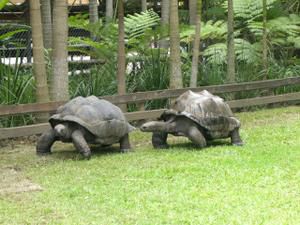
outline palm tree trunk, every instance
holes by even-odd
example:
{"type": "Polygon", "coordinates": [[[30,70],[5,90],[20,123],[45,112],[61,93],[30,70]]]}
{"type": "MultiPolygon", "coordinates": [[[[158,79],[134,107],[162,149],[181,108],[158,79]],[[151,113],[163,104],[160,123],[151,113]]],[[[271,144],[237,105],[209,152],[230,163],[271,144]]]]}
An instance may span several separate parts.
{"type": "Polygon", "coordinates": [[[233,0],[228,0],[228,25],[227,44],[227,78],[230,83],[236,82],[235,81],[235,63],[234,36],[234,19],[233,4],[233,0]]]}
{"type": "MultiPolygon", "coordinates": [[[[41,16],[40,6],[40,2],[35,0],[30,0],[29,5],[30,3],[30,21],[32,29],[32,33],[33,55],[34,59],[33,64],[33,72],[36,83],[36,98],[38,103],[45,102],[49,102],[49,95],[47,81],[47,77],[44,56],[44,46],[43,44],[41,16]]],[[[49,114],[39,114],[37,117],[39,121],[45,121],[49,114]]]]}
{"type": "Polygon", "coordinates": [[[196,22],[197,12],[197,0],[189,0],[189,24],[191,25],[195,25],[197,21],[196,22]]]}
{"type": "MultiPolygon", "coordinates": [[[[169,0],[162,0],[161,3],[161,28],[162,26],[161,36],[164,37],[169,24],[169,0]]],[[[159,42],[160,48],[168,49],[169,43],[168,45],[168,41],[164,38],[159,42]]]]}
{"type": "Polygon", "coordinates": [[[53,44],[52,61],[52,65],[53,71],[51,82],[51,95],[52,99],[56,101],[63,100],[69,100],[68,83],[68,63],[67,59],[68,55],[67,49],[68,29],[67,23],[68,15],[67,0],[54,0],[53,9],[53,44]]]}
{"type": "MultiPolygon", "coordinates": [[[[90,24],[93,24],[97,22],[99,18],[98,13],[98,1],[96,0],[89,0],[89,20],[90,24]]],[[[94,40],[96,40],[96,36],[92,34],[91,33],[91,38],[94,40]]]]}
{"type": "Polygon", "coordinates": [[[146,11],[147,9],[147,0],[141,0],[141,9],[142,11],[146,11]]]}
{"type": "Polygon", "coordinates": [[[262,59],[264,74],[264,79],[267,79],[268,77],[268,58],[267,53],[268,49],[267,40],[267,26],[266,28],[267,22],[267,7],[266,0],[263,0],[263,27],[262,44],[262,49],[263,47],[262,54],[262,59]]]}
{"type": "MultiPolygon", "coordinates": [[[[126,64],[125,47],[125,43],[124,38],[125,40],[124,21],[124,4],[123,0],[118,0],[118,59],[117,57],[118,64],[117,73],[118,93],[120,95],[125,94],[126,92],[125,70],[126,64]]],[[[120,109],[121,108],[123,112],[127,111],[127,108],[125,104],[124,105],[120,105],[120,109]]]]}
{"type": "Polygon", "coordinates": [[[40,0],[41,4],[42,25],[43,31],[43,37],[44,47],[47,49],[51,49],[52,47],[52,26],[51,7],[51,0],[40,0]]]}
{"type": "Polygon", "coordinates": [[[199,57],[200,41],[201,23],[201,16],[202,4],[202,0],[198,0],[197,3],[196,25],[195,28],[195,34],[193,46],[192,66],[191,71],[190,87],[195,87],[197,86],[198,68],[199,57]]]}
{"type": "Polygon", "coordinates": [[[106,0],[106,10],[105,15],[106,19],[106,23],[110,22],[113,18],[113,0],[106,0]]]}
{"type": "Polygon", "coordinates": [[[170,88],[172,89],[181,88],[183,87],[181,70],[180,49],[179,25],[178,12],[178,0],[171,0],[170,3],[170,88]]]}

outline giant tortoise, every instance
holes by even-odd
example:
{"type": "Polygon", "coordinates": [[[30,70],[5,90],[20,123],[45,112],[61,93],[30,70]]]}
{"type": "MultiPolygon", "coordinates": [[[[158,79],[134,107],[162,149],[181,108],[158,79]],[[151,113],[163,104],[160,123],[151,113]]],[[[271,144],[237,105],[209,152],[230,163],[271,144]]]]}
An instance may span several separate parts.
{"type": "Polygon", "coordinates": [[[152,139],[153,148],[164,148],[168,147],[167,142],[167,137],[169,133],[176,136],[187,136],[192,142],[200,147],[205,147],[207,144],[207,140],[210,140],[230,137],[232,145],[244,145],[239,135],[240,121],[236,118],[235,118],[228,104],[221,98],[212,94],[205,90],[198,93],[187,91],[177,98],[172,109],[169,109],[163,112],[158,121],[152,121],[144,123],[140,128],[143,132],[153,132],[152,139]]]}
{"type": "Polygon", "coordinates": [[[92,96],[88,97],[77,97],[71,100],[64,105],[58,108],[56,114],[52,115],[49,120],[51,127],[52,128],[42,134],[37,143],[36,149],[38,154],[50,153],[52,144],[56,141],[59,140],[63,142],[72,142],[77,150],[86,158],[89,159],[91,155],[89,144],[98,144],[105,146],[120,142],[120,148],[123,153],[130,149],[128,133],[134,129],[126,120],[120,108],[105,100],[92,96]]]}

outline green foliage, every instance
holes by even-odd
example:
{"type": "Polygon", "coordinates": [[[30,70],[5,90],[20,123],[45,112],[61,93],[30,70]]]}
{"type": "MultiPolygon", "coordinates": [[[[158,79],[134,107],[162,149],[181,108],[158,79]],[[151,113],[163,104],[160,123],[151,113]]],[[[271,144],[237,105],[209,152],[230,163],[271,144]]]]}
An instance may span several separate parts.
{"type": "Polygon", "coordinates": [[[84,74],[85,73],[73,75],[70,78],[70,82],[69,84],[71,97],[95,95],[95,96],[112,95],[117,92],[116,75],[116,62],[110,61],[102,65],[93,66],[88,73],[84,74]]]}
{"type": "MultiPolygon", "coordinates": [[[[225,21],[218,20],[218,21],[209,20],[209,21],[201,23],[201,40],[203,41],[208,40],[221,41],[226,39],[227,31],[227,25],[225,21]]],[[[183,23],[180,27],[180,38],[182,42],[188,43],[192,42],[193,38],[195,34],[195,27],[193,26],[183,25],[183,23]]]]}
{"type": "MultiPolygon", "coordinates": [[[[240,18],[246,21],[247,22],[253,21],[262,16],[263,8],[263,1],[253,0],[235,0],[233,5],[235,18],[240,18]]],[[[275,4],[278,0],[267,0],[267,10],[271,9],[275,4]]],[[[223,7],[227,10],[228,3],[226,0],[223,4],[223,7]]]]}
{"type": "MultiPolygon", "coordinates": [[[[27,69],[22,69],[17,61],[14,68],[0,63],[0,105],[20,104],[31,103],[35,101],[35,92],[34,79],[32,75],[32,71],[27,69]]],[[[32,115],[26,115],[22,116],[10,116],[6,118],[0,118],[0,127],[8,127],[27,124],[32,122],[33,118],[32,115]]]]}
{"type": "Polygon", "coordinates": [[[78,51],[86,55],[90,55],[94,58],[108,60],[112,57],[116,57],[117,47],[117,27],[115,23],[104,24],[101,19],[96,24],[91,24],[88,22],[87,15],[77,14],[79,15],[69,17],[69,26],[73,29],[81,29],[89,32],[96,37],[96,40],[93,40],[89,37],[70,37],[69,40],[69,48],[68,46],[69,51],[78,51]]]}
{"type": "Polygon", "coordinates": [[[0,10],[3,9],[8,2],[10,0],[0,0],[0,10]]]}
{"type": "Polygon", "coordinates": [[[133,39],[135,39],[144,34],[147,30],[151,30],[154,27],[158,26],[160,21],[160,18],[157,13],[156,13],[152,10],[147,10],[147,11],[139,13],[135,13],[134,15],[129,15],[124,18],[125,29],[125,33],[126,37],[128,40],[133,39]]]}
{"type": "MultiPolygon", "coordinates": [[[[262,1],[248,0],[238,0],[234,2],[235,24],[235,52],[237,61],[253,65],[257,65],[261,64],[262,46],[261,47],[262,31],[262,1]]],[[[300,45],[299,41],[300,29],[300,19],[299,15],[291,14],[288,16],[271,17],[277,15],[268,14],[269,17],[267,21],[267,32],[269,61],[279,57],[278,52],[272,51],[272,48],[281,47],[281,54],[283,54],[283,47],[290,47],[298,48],[300,45]]],[[[225,23],[219,22],[218,21],[214,23],[212,22],[202,25],[201,38],[205,43],[209,43],[210,44],[203,49],[203,55],[208,63],[214,63],[221,64],[226,63],[226,57],[227,51],[225,42],[227,33],[227,28],[225,23]],[[210,42],[206,41],[206,38],[210,38],[210,42]],[[212,32],[215,30],[219,32],[212,32]]],[[[269,0],[267,3],[267,7],[269,14],[274,7],[280,7],[277,0],[269,0]]],[[[227,1],[222,6],[227,9],[227,1]]]]}
{"type": "MultiPolygon", "coordinates": [[[[164,52],[159,49],[152,48],[143,54],[139,55],[130,58],[129,66],[133,67],[131,71],[127,77],[127,82],[128,92],[137,92],[167,89],[169,84],[169,69],[168,56],[164,52]]],[[[166,101],[158,100],[148,101],[145,105],[147,109],[161,108],[166,106],[166,101]]]]}
{"type": "Polygon", "coordinates": [[[0,46],[4,47],[9,45],[10,46],[22,47],[24,45],[20,40],[16,41],[14,38],[16,35],[21,33],[30,31],[31,27],[26,25],[20,24],[0,24],[0,46]]]}

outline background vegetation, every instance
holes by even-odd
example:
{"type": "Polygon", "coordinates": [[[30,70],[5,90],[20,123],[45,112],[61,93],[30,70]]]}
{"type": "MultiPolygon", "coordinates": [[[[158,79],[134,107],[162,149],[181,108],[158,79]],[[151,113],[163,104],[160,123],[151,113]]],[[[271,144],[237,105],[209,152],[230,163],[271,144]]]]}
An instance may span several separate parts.
{"type": "MultiPolygon", "coordinates": [[[[299,76],[300,72],[300,26],[299,5],[297,1],[267,0],[267,42],[268,62],[267,72],[262,64],[263,6],[262,1],[250,0],[234,0],[235,30],[236,81],[238,82],[299,76]]],[[[160,40],[169,40],[167,28],[160,23],[161,12],[159,7],[155,6],[147,11],[141,12],[135,7],[131,7],[133,3],[131,0],[126,2],[125,11],[126,75],[126,92],[146,91],[169,88],[170,72],[168,49],[160,48],[160,40]]],[[[100,19],[94,23],[89,22],[88,14],[81,14],[74,16],[70,16],[68,22],[70,30],[82,30],[89,34],[84,37],[69,37],[68,46],[70,52],[77,51],[101,62],[86,69],[69,66],[69,97],[93,95],[99,96],[117,94],[117,61],[118,27],[117,21],[113,19],[107,22],[100,10],[100,19]]],[[[222,84],[227,82],[226,47],[227,33],[227,1],[220,0],[203,1],[202,8],[201,39],[197,86],[204,85],[222,84]]],[[[32,67],[23,67],[22,60],[16,60],[15,64],[8,66],[0,63],[0,104],[15,104],[35,102],[35,79],[32,74],[32,67]]],[[[193,40],[195,33],[195,27],[188,22],[189,12],[184,1],[179,1],[180,43],[180,50],[182,77],[184,88],[189,86],[191,72],[193,40]]],[[[25,43],[15,41],[18,34],[31,28],[23,25],[13,25],[13,28],[7,29],[7,25],[2,24],[0,28],[0,43],[2,48],[21,46],[25,43]]],[[[0,119],[0,126],[4,127],[32,123],[34,119],[33,115],[0,119]]],[[[52,67],[49,51],[45,49],[45,57],[50,81],[52,67]]],[[[145,108],[156,108],[165,106],[165,102],[148,102],[145,108]]],[[[299,87],[283,88],[275,90],[277,94],[292,91],[298,91],[299,87]]],[[[258,96],[260,92],[254,92],[246,95],[237,95],[236,97],[258,96]]],[[[152,5],[152,1],[148,1],[148,5],[152,5]]]]}

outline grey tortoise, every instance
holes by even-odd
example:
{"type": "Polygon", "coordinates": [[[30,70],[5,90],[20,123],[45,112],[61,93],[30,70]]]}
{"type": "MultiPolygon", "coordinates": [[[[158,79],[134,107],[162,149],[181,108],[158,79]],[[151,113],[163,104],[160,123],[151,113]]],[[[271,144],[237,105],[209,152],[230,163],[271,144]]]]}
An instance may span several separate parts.
{"type": "Polygon", "coordinates": [[[142,132],[153,132],[152,139],[153,148],[168,148],[167,139],[169,133],[175,136],[185,136],[190,139],[193,143],[202,148],[207,145],[207,140],[226,138],[230,137],[232,145],[242,146],[243,142],[240,137],[239,130],[241,124],[239,120],[235,118],[228,104],[221,98],[212,94],[205,90],[198,93],[187,91],[177,98],[172,108],[163,112],[158,121],[152,121],[144,123],[140,128],[142,132]]]}
{"type": "Polygon", "coordinates": [[[71,100],[64,105],[59,107],[56,113],[50,117],[49,121],[51,128],[41,135],[37,143],[36,150],[37,154],[44,154],[51,153],[51,147],[55,141],[59,140],[63,142],[72,142],[77,150],[88,160],[91,156],[91,151],[88,144],[98,144],[102,146],[107,146],[116,143],[120,143],[120,151],[125,152],[131,148],[128,133],[135,129],[135,128],[128,123],[120,108],[105,100],[92,96],[88,97],[77,97],[71,100]]]}

